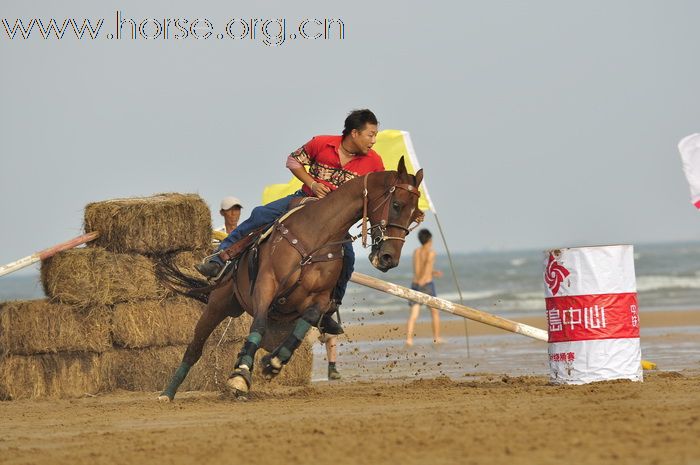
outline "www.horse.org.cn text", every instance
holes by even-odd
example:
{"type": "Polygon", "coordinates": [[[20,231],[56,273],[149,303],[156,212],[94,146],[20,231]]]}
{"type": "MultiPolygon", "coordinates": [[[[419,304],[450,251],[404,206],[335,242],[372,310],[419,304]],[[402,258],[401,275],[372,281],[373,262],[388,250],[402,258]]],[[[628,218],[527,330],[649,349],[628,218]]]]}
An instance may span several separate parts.
{"type": "Polygon", "coordinates": [[[98,39],[117,40],[213,40],[257,43],[273,47],[295,42],[323,40],[334,41],[345,39],[345,23],[340,18],[307,18],[292,20],[285,18],[233,18],[218,23],[205,18],[132,18],[120,11],[116,11],[113,20],[79,18],[64,18],[60,20],[53,18],[1,18],[4,31],[0,31],[0,38],[12,40],[94,40],[98,39]],[[218,28],[215,24],[222,24],[218,28]]]}

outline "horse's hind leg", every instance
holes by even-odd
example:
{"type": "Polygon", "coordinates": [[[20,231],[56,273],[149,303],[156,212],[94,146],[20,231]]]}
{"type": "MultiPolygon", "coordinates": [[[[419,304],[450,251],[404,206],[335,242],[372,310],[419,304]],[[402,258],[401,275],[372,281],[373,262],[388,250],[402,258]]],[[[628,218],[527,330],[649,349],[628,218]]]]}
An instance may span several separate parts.
{"type": "Polygon", "coordinates": [[[287,338],[269,355],[263,357],[262,362],[263,374],[268,380],[278,375],[282,369],[290,360],[294,352],[302,342],[307,332],[312,326],[317,327],[320,320],[323,314],[319,306],[315,304],[304,312],[301,318],[297,320],[294,328],[287,338]]]}
{"type": "Polygon", "coordinates": [[[204,345],[206,341],[212,332],[227,315],[224,308],[220,305],[217,305],[211,300],[202,314],[196,325],[193,338],[186,350],[181,363],[179,367],[174,374],[169,384],[161,394],[158,399],[162,401],[173,401],[177,390],[184,380],[193,365],[200,359],[204,345]]]}

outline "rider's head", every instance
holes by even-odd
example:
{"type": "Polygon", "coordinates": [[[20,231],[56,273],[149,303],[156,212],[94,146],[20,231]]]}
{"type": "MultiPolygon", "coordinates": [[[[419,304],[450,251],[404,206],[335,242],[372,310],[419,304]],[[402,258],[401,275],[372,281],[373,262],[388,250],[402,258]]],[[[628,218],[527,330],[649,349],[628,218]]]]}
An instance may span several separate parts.
{"type": "Polygon", "coordinates": [[[373,112],[368,109],[353,110],[345,119],[344,128],[342,134],[345,148],[354,153],[359,153],[366,154],[376,142],[376,137],[378,130],[378,121],[373,112]]]}

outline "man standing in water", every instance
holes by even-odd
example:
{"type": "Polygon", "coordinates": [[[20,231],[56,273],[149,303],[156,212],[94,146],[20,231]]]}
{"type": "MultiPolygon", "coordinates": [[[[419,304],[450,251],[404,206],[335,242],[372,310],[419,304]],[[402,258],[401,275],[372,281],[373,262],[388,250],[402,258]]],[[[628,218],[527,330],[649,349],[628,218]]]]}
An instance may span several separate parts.
{"type": "MultiPolygon", "coordinates": [[[[433,269],[435,256],[436,254],[432,247],[432,235],[428,229],[421,229],[418,234],[418,238],[421,246],[414,251],[413,256],[413,280],[411,289],[433,296],[437,296],[436,295],[433,277],[442,277],[442,272],[433,269]]],[[[416,302],[409,302],[411,312],[407,326],[407,335],[406,344],[412,347],[416,320],[419,314],[420,304],[416,302]]],[[[439,344],[444,341],[440,338],[440,323],[438,310],[430,307],[432,319],[433,344],[439,344]]]]}

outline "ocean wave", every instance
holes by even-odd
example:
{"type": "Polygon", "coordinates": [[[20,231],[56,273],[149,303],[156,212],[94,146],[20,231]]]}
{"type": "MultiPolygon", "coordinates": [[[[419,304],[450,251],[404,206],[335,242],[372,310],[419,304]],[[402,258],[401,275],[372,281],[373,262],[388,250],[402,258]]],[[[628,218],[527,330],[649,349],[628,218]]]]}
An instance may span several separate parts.
{"type": "MultiPolygon", "coordinates": [[[[485,290],[483,291],[472,291],[462,292],[462,297],[465,302],[477,300],[480,300],[497,297],[497,296],[502,294],[504,290],[485,290]]],[[[460,296],[458,292],[449,292],[447,293],[441,293],[437,296],[443,299],[455,302],[459,302],[460,296]]]]}
{"type": "Polygon", "coordinates": [[[649,276],[641,276],[636,278],[638,292],[647,292],[672,289],[700,289],[700,277],[684,276],[670,276],[653,275],[649,276]]]}
{"type": "Polygon", "coordinates": [[[494,305],[494,308],[499,310],[516,311],[524,311],[545,310],[545,302],[543,297],[537,299],[504,300],[494,305]]]}

